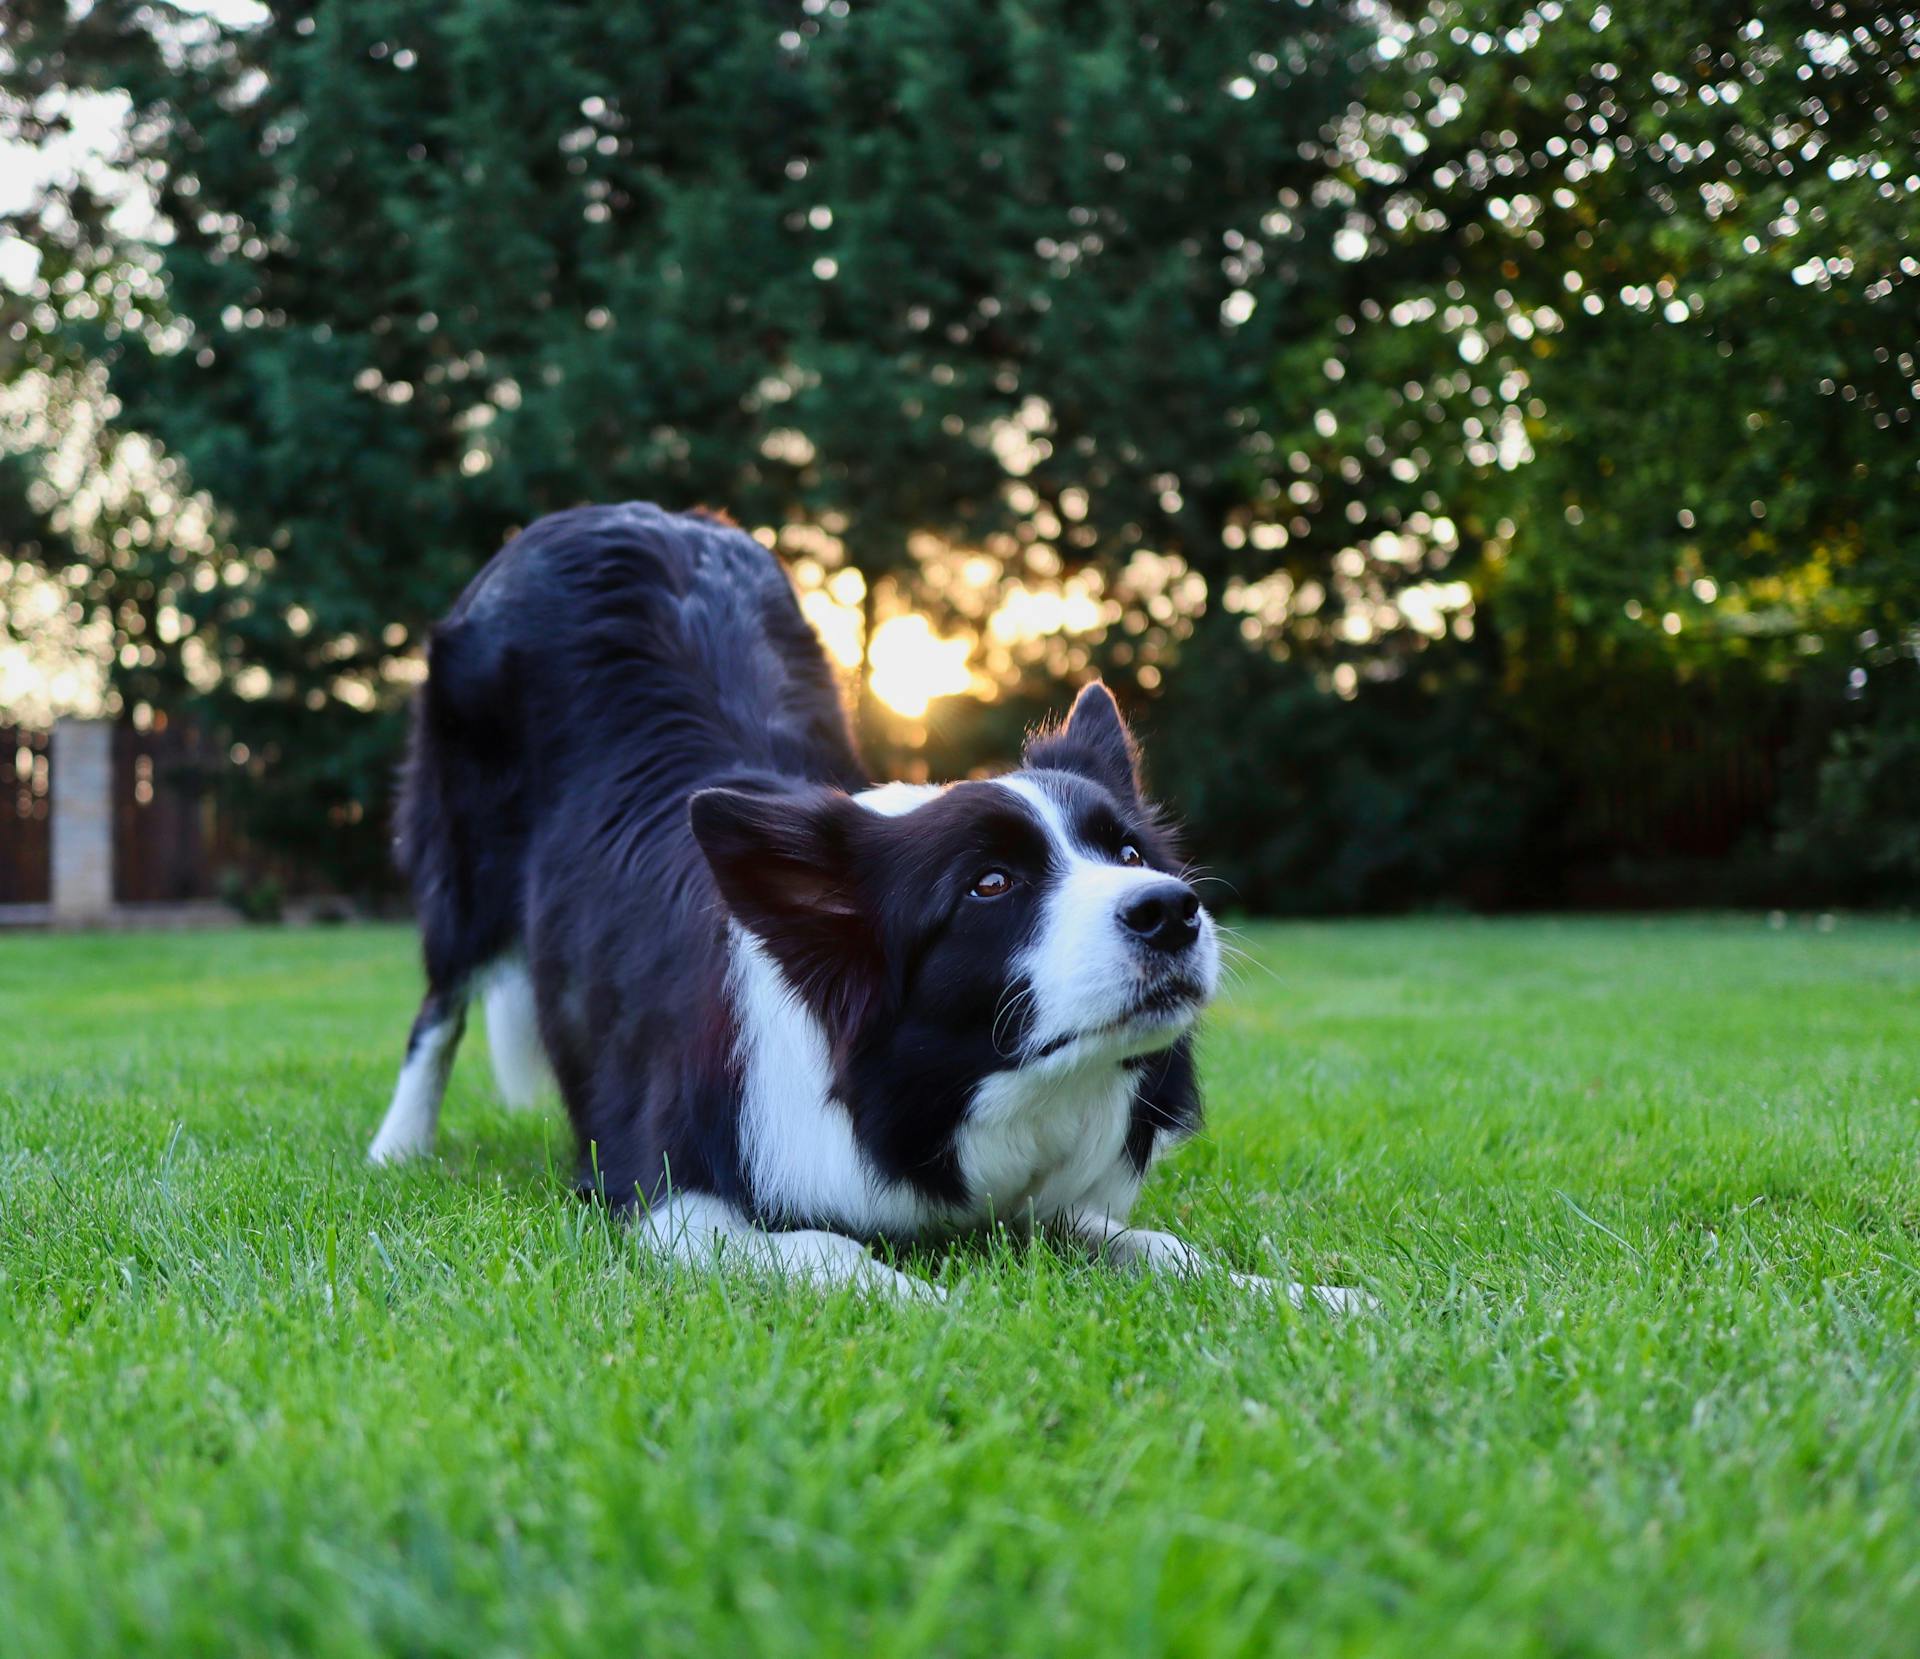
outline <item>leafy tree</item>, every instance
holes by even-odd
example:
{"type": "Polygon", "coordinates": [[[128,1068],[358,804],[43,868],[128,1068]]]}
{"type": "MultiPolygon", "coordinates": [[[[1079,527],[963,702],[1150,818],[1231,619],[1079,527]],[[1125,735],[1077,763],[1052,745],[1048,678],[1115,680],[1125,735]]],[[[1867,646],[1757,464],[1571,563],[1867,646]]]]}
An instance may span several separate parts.
{"type": "MultiPolygon", "coordinates": [[[[8,311],[6,378],[41,377],[52,434],[120,486],[66,501],[44,431],[40,477],[0,479],[5,525],[115,628],[120,693],[166,705],[200,697],[248,748],[261,823],[371,880],[398,720],[423,628],[516,524],[575,500],[632,495],[723,505],[812,564],[861,572],[867,625],[907,601],[980,630],[998,701],[948,704],[913,739],[940,772],[1005,755],[1061,675],[1096,664],[1142,699],[1162,784],[1205,819],[1210,852],[1250,904],[1313,907],[1549,897],[1566,863],[1703,851],[1693,797],[1722,777],[1721,843],[1785,801],[1799,869],[1826,843],[1868,848],[1877,892],[1920,878],[1900,816],[1916,626],[1913,19],[1859,4],[1593,2],[1147,6],[1120,0],[786,0],[625,8],[327,0],[228,28],[164,5],[23,3],[0,51],[0,121],[30,135],[70,120],[72,88],[112,89],[129,102],[120,172],[153,192],[160,228],[138,235],[82,180],[10,220],[42,253],[36,291],[8,311]],[[989,619],[1023,595],[1055,618],[1026,641],[999,638],[989,619]],[[1062,628],[1061,583],[1092,613],[1062,628]],[[144,473],[120,446],[152,438],[144,473]]],[[[903,736],[867,707],[870,746],[903,736]]]]}
{"type": "MultiPolygon", "coordinates": [[[[1920,490],[1916,490],[1915,252],[1916,19],[1858,4],[1465,4],[1442,0],[1392,23],[1365,104],[1341,134],[1352,208],[1346,235],[1366,274],[1324,399],[1380,517],[1444,512],[1461,543],[1448,573],[1471,584],[1477,656],[1518,740],[1556,775],[1562,857],[1677,850],[1686,800],[1709,782],[1759,831],[1777,794],[1802,793],[1824,747],[1906,742],[1857,730],[1861,716],[1898,722],[1913,704],[1904,693],[1861,699],[1869,677],[1913,678],[1920,633],[1920,490]],[[1779,793],[1766,772],[1800,766],[1779,793]]],[[[1360,645],[1361,668],[1381,663],[1377,646],[1360,645]]]]}
{"type": "Polygon", "coordinates": [[[423,628],[517,523],[578,500],[636,495],[724,505],[749,525],[825,527],[869,577],[916,578],[915,537],[991,548],[1016,571],[1119,566],[1139,547],[1217,572],[1223,527],[1279,480],[1264,409],[1273,350],[1308,325],[1332,263],[1310,231],[1321,128],[1350,95],[1355,35],[1341,7],[1208,7],[1176,19],[1139,4],[664,4],[606,8],[352,0],[272,8],[258,26],[222,27],[170,7],[104,2],[77,21],[41,6],[9,50],[8,85],[109,84],[131,99],[126,164],[153,188],[165,231],[151,243],[162,298],[140,322],[49,292],[63,343],[109,365],[118,430],[149,434],[215,516],[199,546],[156,535],[76,546],[94,600],[127,621],[128,594],[147,607],[121,693],[173,703],[195,691],[252,751],[270,828],[370,871],[402,694],[423,628]]]}

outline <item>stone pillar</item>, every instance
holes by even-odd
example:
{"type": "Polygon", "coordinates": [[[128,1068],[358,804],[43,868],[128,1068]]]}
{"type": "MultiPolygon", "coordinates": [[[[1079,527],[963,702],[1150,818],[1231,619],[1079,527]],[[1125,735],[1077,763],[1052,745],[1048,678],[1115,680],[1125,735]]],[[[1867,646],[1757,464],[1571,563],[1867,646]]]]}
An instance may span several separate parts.
{"type": "Polygon", "coordinates": [[[51,909],[56,923],[81,924],[105,919],[113,905],[113,728],[111,722],[65,718],[55,722],[51,748],[51,909]]]}

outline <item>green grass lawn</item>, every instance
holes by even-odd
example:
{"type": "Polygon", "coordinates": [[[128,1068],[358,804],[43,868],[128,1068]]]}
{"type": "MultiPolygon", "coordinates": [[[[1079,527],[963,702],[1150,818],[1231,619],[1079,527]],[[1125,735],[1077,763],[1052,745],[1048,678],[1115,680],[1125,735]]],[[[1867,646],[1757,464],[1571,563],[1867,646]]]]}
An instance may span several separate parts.
{"type": "Polygon", "coordinates": [[[496,1107],[477,1041],[461,1057],[438,1164],[376,1175],[361,1167],[418,990],[409,936],[387,929],[170,937],[0,938],[0,1651],[11,1659],[146,1652],[450,1655],[1389,1654],[1913,1654],[1920,1640],[1920,938],[1909,924],[1842,920],[1835,930],[1698,920],[1271,926],[1206,1038],[1210,1133],[1160,1170],[1140,1213],[1247,1267],[1370,1286],[1384,1311],[1348,1323],[1260,1303],[1211,1284],[1122,1280],[1047,1250],[968,1248],[922,1266],[964,1289],[942,1308],[662,1270],[563,1186],[571,1161],[561,1123],[496,1107]]]}

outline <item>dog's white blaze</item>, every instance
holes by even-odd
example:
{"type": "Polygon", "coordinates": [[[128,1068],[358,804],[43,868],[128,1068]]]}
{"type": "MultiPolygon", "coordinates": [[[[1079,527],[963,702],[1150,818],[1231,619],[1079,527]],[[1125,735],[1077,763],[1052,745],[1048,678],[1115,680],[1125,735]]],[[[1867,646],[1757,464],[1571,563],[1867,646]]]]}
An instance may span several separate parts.
{"type": "MultiPolygon", "coordinates": [[[[1033,988],[1034,1015],[1030,1039],[1037,1047],[1079,1032],[1096,1032],[1121,1018],[1148,985],[1147,971],[1117,918],[1128,894],[1168,879],[1164,871],[1119,865],[1092,855],[1074,839],[1055,799],[1035,780],[1016,777],[996,781],[1023,801],[1042,823],[1061,868],[1033,941],[1018,965],[1033,988]]],[[[1191,1020],[1188,1016],[1114,1032],[1114,1058],[1165,1048],[1191,1020]]],[[[1213,920],[1203,907],[1199,939],[1194,946],[1194,975],[1205,997],[1211,997],[1219,976],[1219,950],[1213,920]]],[[[1070,1052],[1076,1057],[1086,1045],[1074,1043],[1070,1052]]]]}
{"type": "Polygon", "coordinates": [[[741,1154],[756,1194],[768,1213],[833,1218],[860,1232],[912,1232],[927,1220],[927,1207],[912,1190],[883,1179],[857,1143],[848,1111],[832,1097],[832,1069],[826,1036],[758,938],[736,922],[730,929],[730,988],[738,1026],[744,1090],[740,1122],[741,1154]]]}
{"type": "Polygon", "coordinates": [[[449,1019],[422,1032],[403,1064],[387,1114],[369,1150],[368,1161],[377,1165],[428,1154],[433,1148],[441,1104],[459,1037],[459,1019],[449,1019]]]}
{"type": "Polygon", "coordinates": [[[944,794],[947,786],[936,784],[917,784],[895,781],[866,790],[852,797],[857,804],[881,816],[892,817],[902,816],[944,794]]]}

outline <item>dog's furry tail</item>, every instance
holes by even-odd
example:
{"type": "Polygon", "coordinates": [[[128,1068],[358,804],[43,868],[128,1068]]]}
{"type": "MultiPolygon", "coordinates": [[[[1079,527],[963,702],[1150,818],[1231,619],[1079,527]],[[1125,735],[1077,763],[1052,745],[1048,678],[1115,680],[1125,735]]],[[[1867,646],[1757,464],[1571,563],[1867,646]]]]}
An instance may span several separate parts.
{"type": "Polygon", "coordinates": [[[553,1084],[550,1066],[540,1038],[532,984],[524,968],[516,964],[499,968],[488,976],[484,993],[487,1039],[497,1086],[504,1102],[519,1109],[534,1106],[553,1084]]]}

